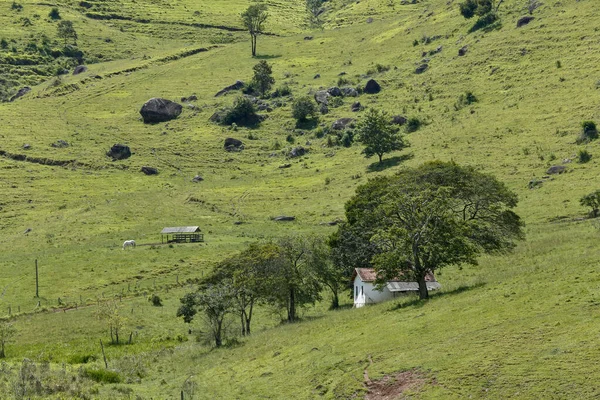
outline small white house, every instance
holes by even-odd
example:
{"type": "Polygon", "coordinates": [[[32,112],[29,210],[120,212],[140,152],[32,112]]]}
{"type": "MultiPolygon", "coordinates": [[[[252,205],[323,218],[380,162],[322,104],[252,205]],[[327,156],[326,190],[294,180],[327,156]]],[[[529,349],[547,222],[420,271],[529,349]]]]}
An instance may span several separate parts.
{"type": "MultiPolygon", "coordinates": [[[[359,308],[367,304],[372,304],[395,298],[403,294],[411,292],[418,292],[418,282],[407,282],[398,280],[388,281],[387,284],[378,290],[375,286],[376,274],[375,270],[371,268],[356,268],[353,275],[354,287],[354,307],[359,308]]],[[[428,290],[438,290],[441,286],[435,279],[434,274],[428,273],[425,279],[428,290]]]]}

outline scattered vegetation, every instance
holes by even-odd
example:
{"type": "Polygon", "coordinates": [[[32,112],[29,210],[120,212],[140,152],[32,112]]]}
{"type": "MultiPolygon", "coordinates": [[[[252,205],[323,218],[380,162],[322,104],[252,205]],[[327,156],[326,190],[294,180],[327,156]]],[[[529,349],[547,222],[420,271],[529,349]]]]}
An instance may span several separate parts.
{"type": "Polygon", "coordinates": [[[300,97],[295,100],[292,106],[292,117],[299,122],[303,122],[307,120],[307,118],[313,118],[317,117],[317,109],[314,101],[310,97],[304,96],[306,97],[300,97]]]}
{"type": "Polygon", "coordinates": [[[580,199],[580,203],[582,206],[591,208],[590,217],[594,218],[598,217],[598,213],[600,208],[600,190],[597,190],[584,196],[580,199]]]}
{"type": "Polygon", "coordinates": [[[400,150],[408,146],[404,140],[397,127],[390,124],[390,116],[385,112],[371,108],[367,114],[357,127],[358,141],[364,145],[363,153],[368,158],[377,155],[379,160],[381,164],[383,155],[390,152],[400,150]]]}
{"type": "Polygon", "coordinates": [[[271,88],[275,81],[272,75],[272,69],[270,65],[264,60],[262,60],[253,67],[254,75],[252,79],[252,83],[254,87],[258,90],[263,98],[271,88]]]}
{"type": "Polygon", "coordinates": [[[578,155],[578,162],[581,163],[586,163],[590,161],[592,157],[590,153],[585,149],[581,149],[583,150],[579,150],[578,155]]]}
{"type": "Polygon", "coordinates": [[[227,110],[223,118],[223,123],[227,125],[235,124],[239,126],[256,126],[260,121],[255,104],[248,97],[242,96],[235,99],[233,106],[227,110]]]}

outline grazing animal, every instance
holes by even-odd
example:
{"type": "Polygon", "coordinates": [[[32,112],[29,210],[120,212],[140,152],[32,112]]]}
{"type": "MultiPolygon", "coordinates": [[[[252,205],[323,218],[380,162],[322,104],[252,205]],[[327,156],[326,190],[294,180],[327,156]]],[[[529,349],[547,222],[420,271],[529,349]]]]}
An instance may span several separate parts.
{"type": "Polygon", "coordinates": [[[127,247],[131,247],[135,248],[136,247],[136,243],[135,240],[126,240],[123,244],[123,249],[124,251],[127,247]]]}

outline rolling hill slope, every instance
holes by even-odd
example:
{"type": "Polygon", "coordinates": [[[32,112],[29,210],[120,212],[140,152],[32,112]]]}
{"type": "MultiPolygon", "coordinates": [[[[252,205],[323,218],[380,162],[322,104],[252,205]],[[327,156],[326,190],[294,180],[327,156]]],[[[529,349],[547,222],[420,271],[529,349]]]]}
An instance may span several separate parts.
{"type": "MultiPolygon", "coordinates": [[[[297,129],[291,117],[291,98],[282,98],[258,128],[232,130],[208,121],[214,112],[232,103],[237,94],[213,97],[219,90],[239,79],[249,81],[255,62],[237,16],[251,3],[243,1],[184,2],[58,2],[62,17],[72,19],[79,35],[78,46],[90,60],[87,73],[54,77],[42,74],[23,83],[43,82],[18,101],[0,104],[0,288],[0,313],[94,303],[97,298],[123,295],[126,308],[132,303],[131,329],[139,340],[133,346],[109,349],[115,363],[137,356],[145,367],[142,376],[120,385],[98,385],[92,398],[133,395],[163,398],[177,397],[185,382],[195,382],[195,398],[347,398],[364,394],[364,369],[372,379],[402,371],[417,371],[424,383],[411,394],[418,398],[534,398],[595,397],[597,316],[597,230],[578,198],[598,188],[598,143],[576,144],[583,120],[599,120],[600,20],[593,0],[545,2],[528,25],[517,29],[516,22],[524,13],[524,1],[508,0],[500,7],[501,26],[467,33],[474,23],[459,16],[457,1],[424,0],[415,4],[375,0],[325,2],[324,29],[310,30],[302,2],[270,1],[269,33],[258,40],[258,54],[272,65],[277,86],[288,84],[294,96],[311,95],[317,90],[343,84],[361,87],[372,77],[383,86],[379,94],[348,98],[320,118],[321,128],[297,129]],[[519,213],[527,224],[527,238],[511,256],[483,258],[478,267],[450,268],[439,279],[446,289],[428,303],[385,304],[364,309],[325,312],[326,303],[309,310],[301,324],[275,327],[278,319],[263,309],[261,331],[237,348],[215,350],[187,341],[186,327],[174,317],[178,299],[190,288],[179,284],[205,274],[213,264],[256,240],[292,232],[332,233],[329,223],[344,218],[344,205],[357,186],[374,176],[435,159],[452,160],[494,174],[520,195],[519,213]],[[363,158],[359,144],[346,148],[320,133],[340,117],[361,118],[349,109],[352,102],[423,120],[422,128],[406,136],[412,147],[385,157],[384,169],[363,158]],[[194,94],[198,100],[183,103],[183,114],[168,123],[149,125],[140,120],[139,109],[148,98],[162,97],[177,101],[194,94]],[[162,226],[200,225],[208,242],[202,245],[156,246],[162,226]],[[128,144],[134,153],[128,160],[113,161],[105,154],[114,143],[128,144]],[[231,154],[222,147],[225,137],[241,138],[246,149],[231,154]],[[34,259],[40,262],[42,299],[34,299],[34,259]],[[144,300],[153,291],[166,299],[160,312],[144,300]],[[134,238],[143,245],[132,252],[121,251],[122,241],[134,238]],[[288,158],[289,151],[298,145],[309,149],[304,157],[288,158]],[[297,221],[285,224],[270,220],[276,215],[294,215],[297,221]],[[568,173],[546,176],[551,165],[565,165],[568,173]],[[591,162],[577,163],[577,153],[585,148],[592,156],[591,162]],[[471,91],[479,101],[466,106],[458,99],[471,91]],[[141,166],[157,167],[159,175],[145,176],[141,166]],[[70,143],[66,148],[51,147],[60,139],[70,143]],[[425,63],[428,67],[422,74],[414,71],[425,63]]],[[[64,313],[39,313],[16,318],[23,332],[9,361],[16,363],[23,357],[59,363],[99,351],[96,339],[104,334],[91,306],[64,313]],[[68,336],[60,332],[61,325],[70,327],[68,336]]],[[[10,2],[3,2],[0,34],[20,48],[42,33],[55,37],[54,22],[45,19],[51,6],[24,2],[22,11],[12,11],[10,2]],[[18,24],[26,16],[33,25],[18,24]]]]}

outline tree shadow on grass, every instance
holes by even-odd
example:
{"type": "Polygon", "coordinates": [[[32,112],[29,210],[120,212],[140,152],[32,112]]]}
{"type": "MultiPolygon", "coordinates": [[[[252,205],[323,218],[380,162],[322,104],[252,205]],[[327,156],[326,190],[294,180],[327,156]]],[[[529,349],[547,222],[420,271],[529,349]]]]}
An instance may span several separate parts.
{"type": "MultiPolygon", "coordinates": [[[[458,294],[485,286],[485,283],[481,282],[473,285],[462,285],[452,290],[444,292],[440,292],[430,293],[430,299],[452,296],[458,294]]],[[[389,311],[393,311],[409,307],[420,308],[427,304],[428,300],[422,300],[418,298],[414,298],[414,299],[399,303],[394,305],[389,311]]]]}
{"type": "Polygon", "coordinates": [[[316,118],[310,118],[312,119],[307,119],[303,121],[297,121],[296,126],[295,124],[296,129],[298,129],[311,130],[317,127],[319,120],[316,118]]]}
{"type": "Polygon", "coordinates": [[[381,163],[377,162],[370,164],[367,168],[367,172],[380,172],[384,170],[398,165],[405,161],[412,159],[414,157],[413,153],[409,153],[404,155],[391,157],[392,158],[383,159],[381,163]]]}
{"type": "Polygon", "coordinates": [[[266,60],[280,58],[281,56],[282,55],[277,55],[271,54],[273,55],[257,55],[252,58],[254,58],[260,60],[266,60]]]}

